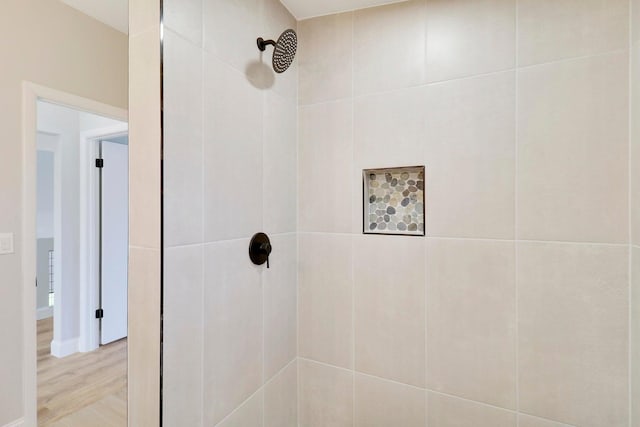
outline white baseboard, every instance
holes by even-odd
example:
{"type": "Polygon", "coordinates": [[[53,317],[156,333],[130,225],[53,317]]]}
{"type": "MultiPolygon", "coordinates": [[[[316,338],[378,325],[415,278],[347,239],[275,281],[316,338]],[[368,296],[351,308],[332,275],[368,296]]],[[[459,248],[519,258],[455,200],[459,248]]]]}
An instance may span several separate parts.
{"type": "Polygon", "coordinates": [[[53,306],[49,306],[47,307],[38,308],[37,310],[36,315],[37,320],[41,320],[47,318],[53,317],[53,306]]]}
{"type": "Polygon", "coordinates": [[[24,418],[21,418],[6,425],[2,427],[22,427],[24,424],[24,418]]]}
{"type": "Polygon", "coordinates": [[[69,340],[59,341],[53,340],[51,343],[51,354],[56,357],[61,358],[68,356],[79,351],[79,338],[74,338],[69,340]]]}

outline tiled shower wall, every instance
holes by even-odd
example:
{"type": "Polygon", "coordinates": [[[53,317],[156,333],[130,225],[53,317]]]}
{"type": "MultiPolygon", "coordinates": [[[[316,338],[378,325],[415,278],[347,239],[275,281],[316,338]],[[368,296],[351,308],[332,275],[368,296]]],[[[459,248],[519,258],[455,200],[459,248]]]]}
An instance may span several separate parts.
{"type": "Polygon", "coordinates": [[[257,37],[274,38],[287,28],[296,28],[296,22],[277,0],[164,0],[164,334],[163,421],[165,426],[263,426],[278,427],[297,424],[296,303],[297,273],[296,128],[297,68],[275,77],[266,51],[262,60],[256,45],[257,37]],[[248,256],[249,238],[259,230],[270,234],[274,248],[269,269],[252,265],[248,256]]]}
{"type": "MultiPolygon", "coordinates": [[[[629,300],[630,219],[629,162],[629,64],[631,38],[637,65],[639,27],[630,35],[630,0],[415,0],[393,5],[300,21],[299,65],[299,424],[306,427],[342,426],[613,427],[630,425],[629,300]],[[362,236],[361,169],[426,164],[426,237],[362,236]]],[[[633,237],[634,266],[639,265],[639,237],[633,237]]]]}
{"type": "MultiPolygon", "coordinates": [[[[629,39],[638,64],[638,28],[630,32],[628,1],[422,0],[300,22],[299,85],[295,68],[275,78],[256,61],[255,36],[273,37],[296,23],[276,1],[165,0],[164,64],[165,174],[164,425],[281,426],[349,426],[525,426],[626,426],[629,422],[629,243],[633,243],[633,272],[638,271],[637,191],[631,191],[633,240],[629,240],[629,39]],[[361,169],[422,163],[427,167],[427,237],[361,236],[361,169]],[[260,229],[272,234],[275,248],[270,271],[250,265],[246,253],[249,236],[260,229]],[[296,237],[299,241],[298,365],[296,370],[296,237]]],[[[638,90],[633,91],[632,104],[638,106],[638,90]]]]}

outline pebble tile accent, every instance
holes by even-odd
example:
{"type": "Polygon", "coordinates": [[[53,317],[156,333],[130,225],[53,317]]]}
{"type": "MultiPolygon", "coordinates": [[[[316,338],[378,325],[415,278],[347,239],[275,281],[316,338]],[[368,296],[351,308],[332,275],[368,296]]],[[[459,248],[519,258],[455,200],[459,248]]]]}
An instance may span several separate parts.
{"type": "Polygon", "coordinates": [[[367,234],[382,234],[425,235],[425,214],[424,210],[425,166],[404,167],[381,169],[371,169],[363,171],[364,188],[364,205],[363,214],[365,226],[363,232],[367,234]]]}

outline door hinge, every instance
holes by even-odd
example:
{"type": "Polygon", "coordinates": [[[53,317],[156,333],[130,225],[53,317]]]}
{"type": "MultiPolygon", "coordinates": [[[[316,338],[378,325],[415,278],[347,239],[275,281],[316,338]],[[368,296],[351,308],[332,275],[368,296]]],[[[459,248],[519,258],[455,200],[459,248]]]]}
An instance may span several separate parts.
{"type": "Polygon", "coordinates": [[[96,159],[95,163],[97,168],[103,168],[104,166],[104,160],[102,159],[96,159]]]}
{"type": "Polygon", "coordinates": [[[95,315],[96,319],[102,319],[104,316],[104,312],[102,308],[96,310],[95,315]]]}

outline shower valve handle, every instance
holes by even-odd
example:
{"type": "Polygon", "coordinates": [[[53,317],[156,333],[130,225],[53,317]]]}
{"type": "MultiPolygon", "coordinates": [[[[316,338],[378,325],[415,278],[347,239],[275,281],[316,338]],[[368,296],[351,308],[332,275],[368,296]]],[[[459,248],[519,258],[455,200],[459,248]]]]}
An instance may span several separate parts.
{"type": "Polygon", "coordinates": [[[269,238],[266,234],[262,233],[256,233],[253,237],[250,243],[249,248],[249,255],[252,262],[257,265],[261,265],[266,262],[268,268],[270,267],[269,262],[269,258],[272,251],[272,246],[269,238]]]}
{"type": "Polygon", "coordinates": [[[260,244],[259,251],[264,254],[266,254],[266,260],[267,268],[270,268],[269,261],[269,256],[272,250],[271,244],[269,242],[265,242],[265,243],[260,244]]]}

